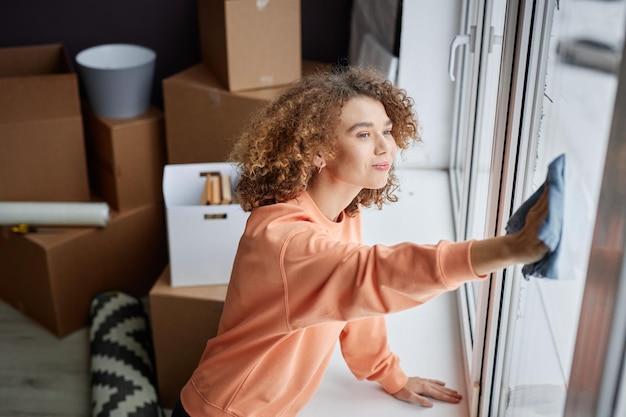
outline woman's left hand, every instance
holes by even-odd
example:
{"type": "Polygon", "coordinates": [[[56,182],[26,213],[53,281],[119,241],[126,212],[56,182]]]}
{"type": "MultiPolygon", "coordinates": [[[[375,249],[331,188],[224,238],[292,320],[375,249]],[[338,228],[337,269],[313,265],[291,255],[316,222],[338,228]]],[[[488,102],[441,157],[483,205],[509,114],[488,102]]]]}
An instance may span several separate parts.
{"type": "Polygon", "coordinates": [[[397,399],[408,402],[417,404],[423,407],[432,407],[433,403],[427,397],[451,403],[459,403],[463,397],[457,391],[446,387],[444,382],[437,380],[415,377],[410,377],[406,385],[398,392],[392,395],[397,399]]]}

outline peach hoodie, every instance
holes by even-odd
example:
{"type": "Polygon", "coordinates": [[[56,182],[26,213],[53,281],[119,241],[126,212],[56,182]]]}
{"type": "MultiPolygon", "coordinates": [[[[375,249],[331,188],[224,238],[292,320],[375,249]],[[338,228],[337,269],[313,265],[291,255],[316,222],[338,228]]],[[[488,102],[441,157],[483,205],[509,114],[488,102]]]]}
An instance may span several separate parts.
{"type": "Polygon", "coordinates": [[[253,209],[239,244],[217,337],[208,341],[198,366],[181,392],[181,402],[191,417],[280,417],[295,416],[310,399],[318,387],[338,339],[346,362],[356,378],[377,381],[388,393],[396,393],[409,380],[399,366],[399,360],[388,348],[384,315],[417,306],[448,290],[456,289],[463,282],[477,278],[471,267],[469,253],[471,242],[454,243],[443,241],[435,245],[400,244],[393,246],[368,246],[361,243],[361,217],[341,216],[339,222],[331,222],[319,210],[306,191],[295,200],[253,209]]]}

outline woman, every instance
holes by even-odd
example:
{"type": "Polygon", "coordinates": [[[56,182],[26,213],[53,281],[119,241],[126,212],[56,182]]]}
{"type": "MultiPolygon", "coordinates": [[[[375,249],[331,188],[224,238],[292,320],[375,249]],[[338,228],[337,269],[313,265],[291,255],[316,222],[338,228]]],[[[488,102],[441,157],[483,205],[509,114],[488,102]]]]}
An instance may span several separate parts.
{"type": "Polygon", "coordinates": [[[537,262],[548,250],[535,236],[547,209],[543,197],[529,215],[526,226],[519,233],[477,241],[455,242],[442,241],[435,245],[420,245],[408,242],[392,246],[368,246],[361,243],[361,207],[396,201],[397,180],[392,166],[398,149],[403,150],[419,139],[411,98],[373,71],[349,67],[329,73],[316,74],[295,82],[253,119],[235,143],[231,157],[242,171],[237,191],[243,209],[251,213],[239,245],[217,336],[208,342],[198,366],[183,389],[172,416],[213,417],[295,416],[312,396],[319,384],[338,339],[347,364],[357,378],[377,382],[395,398],[428,407],[433,406],[429,398],[456,403],[462,397],[440,381],[405,376],[395,355],[388,349],[384,315],[419,305],[470,280],[481,279],[490,272],[517,263],[537,262]]]}

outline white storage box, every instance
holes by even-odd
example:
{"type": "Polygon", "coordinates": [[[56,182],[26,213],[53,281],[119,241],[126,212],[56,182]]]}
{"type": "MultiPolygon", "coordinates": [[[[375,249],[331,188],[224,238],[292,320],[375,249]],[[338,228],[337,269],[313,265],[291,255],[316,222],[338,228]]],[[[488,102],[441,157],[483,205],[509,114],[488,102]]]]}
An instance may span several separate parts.
{"type": "Polygon", "coordinates": [[[164,166],[163,185],[168,238],[171,281],[172,287],[183,286],[225,284],[229,282],[233,262],[240,238],[244,230],[248,215],[238,204],[200,205],[202,192],[206,182],[206,173],[216,172],[230,176],[233,191],[238,178],[235,166],[229,163],[205,163],[203,164],[172,164],[164,166]]]}

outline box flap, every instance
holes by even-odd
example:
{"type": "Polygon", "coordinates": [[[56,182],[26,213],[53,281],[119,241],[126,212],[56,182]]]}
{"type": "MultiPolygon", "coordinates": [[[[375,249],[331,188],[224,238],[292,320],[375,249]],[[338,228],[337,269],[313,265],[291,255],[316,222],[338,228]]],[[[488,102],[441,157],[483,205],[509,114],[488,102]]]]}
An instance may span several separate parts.
{"type": "Polygon", "coordinates": [[[220,83],[212,72],[208,70],[205,65],[200,63],[192,66],[186,69],[168,77],[163,80],[163,84],[172,83],[177,83],[186,84],[201,89],[216,89],[226,91],[228,90],[220,83]]]}
{"type": "Polygon", "coordinates": [[[230,174],[233,188],[237,180],[236,175],[231,175],[235,168],[234,164],[226,163],[184,164],[169,164],[164,167],[163,182],[163,193],[166,206],[199,206],[200,199],[203,188],[206,182],[206,172],[218,172],[230,174]]]}
{"type": "Polygon", "coordinates": [[[42,45],[0,48],[0,77],[29,76],[58,74],[74,72],[65,50],[61,44],[51,44],[49,45],[42,45]]]}
{"type": "Polygon", "coordinates": [[[0,123],[18,123],[36,120],[56,118],[81,116],[78,78],[72,67],[64,48],[58,44],[48,45],[20,47],[0,48],[0,116],[0,123]]]}

